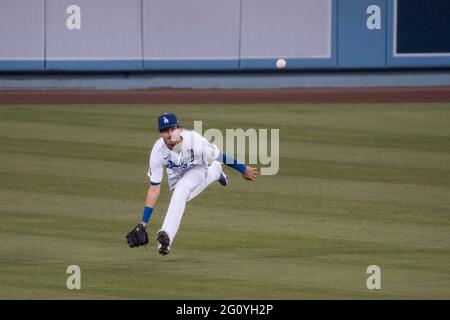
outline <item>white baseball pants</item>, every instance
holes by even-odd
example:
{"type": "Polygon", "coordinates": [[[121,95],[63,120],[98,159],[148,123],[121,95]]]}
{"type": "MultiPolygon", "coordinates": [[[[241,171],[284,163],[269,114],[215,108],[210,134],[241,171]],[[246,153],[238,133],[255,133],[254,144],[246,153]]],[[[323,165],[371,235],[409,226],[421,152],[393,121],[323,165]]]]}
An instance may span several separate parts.
{"type": "Polygon", "coordinates": [[[162,228],[168,235],[172,244],[180,225],[182,217],[184,213],[187,202],[191,200],[199,194],[209,185],[213,182],[218,180],[222,171],[221,163],[217,161],[213,161],[211,165],[206,168],[204,167],[194,167],[188,170],[177,183],[174,190],[162,228]]]}

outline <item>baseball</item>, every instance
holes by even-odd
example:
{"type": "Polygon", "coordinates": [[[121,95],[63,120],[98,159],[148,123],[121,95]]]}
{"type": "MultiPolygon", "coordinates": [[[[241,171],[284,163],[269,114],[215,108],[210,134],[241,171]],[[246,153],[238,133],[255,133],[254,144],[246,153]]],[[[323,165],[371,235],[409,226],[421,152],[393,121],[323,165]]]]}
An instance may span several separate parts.
{"type": "Polygon", "coordinates": [[[280,69],[285,68],[286,64],[286,63],[285,59],[278,59],[276,62],[276,67],[280,69]]]}

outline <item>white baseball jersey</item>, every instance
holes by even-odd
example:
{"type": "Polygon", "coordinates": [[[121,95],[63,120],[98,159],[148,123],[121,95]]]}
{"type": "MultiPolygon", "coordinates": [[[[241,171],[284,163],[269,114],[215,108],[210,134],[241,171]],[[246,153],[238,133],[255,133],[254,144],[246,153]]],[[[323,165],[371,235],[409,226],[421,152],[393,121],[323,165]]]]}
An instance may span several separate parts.
{"type": "Polygon", "coordinates": [[[175,150],[169,149],[164,142],[162,137],[155,142],[150,155],[148,175],[152,184],[161,184],[163,177],[163,169],[165,166],[168,177],[168,182],[170,190],[174,189],[176,184],[183,174],[194,166],[208,168],[208,160],[214,160],[218,158],[220,152],[218,148],[215,144],[211,143],[198,133],[192,130],[181,130],[180,135],[183,139],[180,147],[175,150]]]}

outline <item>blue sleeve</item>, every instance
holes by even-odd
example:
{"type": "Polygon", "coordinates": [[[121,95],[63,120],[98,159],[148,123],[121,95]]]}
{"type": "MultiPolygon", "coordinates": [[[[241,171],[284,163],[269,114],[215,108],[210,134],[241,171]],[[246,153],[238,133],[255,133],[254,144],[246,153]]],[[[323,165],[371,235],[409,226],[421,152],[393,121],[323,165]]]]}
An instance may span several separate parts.
{"type": "Polygon", "coordinates": [[[143,212],[141,221],[143,221],[147,224],[150,219],[151,215],[153,211],[153,208],[145,206],[143,212]]]}
{"type": "Polygon", "coordinates": [[[246,166],[243,164],[239,162],[232,157],[222,152],[220,152],[218,160],[219,158],[223,163],[232,168],[242,173],[246,170],[246,166]]]}

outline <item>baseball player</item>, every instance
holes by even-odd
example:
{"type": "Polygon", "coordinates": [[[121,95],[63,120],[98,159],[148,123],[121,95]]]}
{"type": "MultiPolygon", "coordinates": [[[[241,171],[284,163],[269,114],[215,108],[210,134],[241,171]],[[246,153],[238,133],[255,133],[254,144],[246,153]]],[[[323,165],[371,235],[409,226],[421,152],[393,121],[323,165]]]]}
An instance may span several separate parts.
{"type": "Polygon", "coordinates": [[[257,169],[243,164],[221,152],[215,144],[211,143],[198,133],[191,130],[183,130],[176,116],[172,113],[164,113],[158,117],[158,125],[160,137],[154,144],[150,155],[148,175],[150,179],[150,183],[141,222],[125,236],[130,247],[145,246],[148,242],[148,235],[146,231],[146,226],[149,221],[160,194],[160,187],[163,177],[163,172],[165,167],[168,177],[169,189],[173,192],[167,212],[161,229],[157,232],[158,252],[163,255],[168,254],[178,230],[187,202],[194,198],[213,182],[217,181],[223,186],[228,186],[228,179],[223,171],[221,162],[233,168],[241,173],[244,179],[251,181],[256,179],[257,169]],[[212,164],[208,165],[208,160],[212,160],[212,164]]]}

